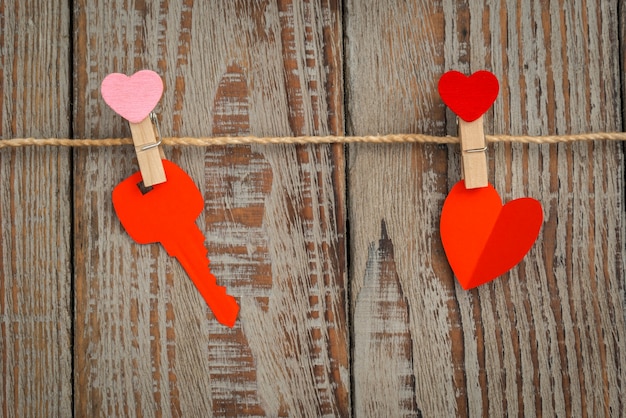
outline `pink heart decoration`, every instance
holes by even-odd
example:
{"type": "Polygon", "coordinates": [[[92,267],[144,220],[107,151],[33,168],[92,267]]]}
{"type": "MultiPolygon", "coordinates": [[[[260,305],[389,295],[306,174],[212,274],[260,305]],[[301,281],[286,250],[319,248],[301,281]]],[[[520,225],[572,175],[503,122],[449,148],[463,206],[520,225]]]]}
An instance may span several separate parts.
{"type": "Polygon", "coordinates": [[[161,78],[156,72],[149,70],[141,70],[129,77],[124,74],[118,73],[111,73],[101,82],[101,93],[104,100],[115,112],[132,123],[139,123],[145,119],[159,102],[163,92],[163,83],[161,78]]]}

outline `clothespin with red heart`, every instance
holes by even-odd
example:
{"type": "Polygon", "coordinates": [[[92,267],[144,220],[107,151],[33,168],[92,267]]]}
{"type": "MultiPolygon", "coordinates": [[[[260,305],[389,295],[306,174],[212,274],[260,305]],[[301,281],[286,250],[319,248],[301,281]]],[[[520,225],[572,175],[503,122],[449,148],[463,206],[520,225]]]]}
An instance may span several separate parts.
{"type": "Polygon", "coordinates": [[[461,144],[463,178],[467,189],[486,187],[488,183],[487,162],[486,154],[487,148],[485,141],[483,125],[483,115],[491,106],[497,97],[499,89],[499,84],[497,79],[490,71],[476,71],[469,78],[457,71],[446,72],[441,78],[438,85],[440,95],[442,99],[458,116],[458,134],[461,144]]]}
{"type": "Polygon", "coordinates": [[[507,272],[521,261],[537,239],[543,218],[540,202],[531,198],[520,198],[503,205],[498,192],[488,182],[485,138],[483,128],[483,114],[491,107],[497,96],[499,88],[497,78],[489,71],[479,71],[468,77],[457,71],[449,71],[442,76],[438,86],[441,98],[447,106],[457,114],[459,135],[461,141],[463,178],[451,190],[443,205],[440,223],[440,233],[445,252],[451,267],[461,286],[467,290],[488,282],[507,272]]]}
{"type": "Polygon", "coordinates": [[[143,70],[137,72],[130,77],[120,73],[110,73],[101,83],[101,93],[104,100],[113,110],[128,121],[130,125],[131,132],[144,187],[148,187],[165,182],[166,177],[163,165],[161,161],[164,156],[160,147],[160,137],[157,141],[157,131],[152,122],[152,111],[161,98],[163,91],[163,83],[161,78],[156,72],[149,70],[143,70]]]}

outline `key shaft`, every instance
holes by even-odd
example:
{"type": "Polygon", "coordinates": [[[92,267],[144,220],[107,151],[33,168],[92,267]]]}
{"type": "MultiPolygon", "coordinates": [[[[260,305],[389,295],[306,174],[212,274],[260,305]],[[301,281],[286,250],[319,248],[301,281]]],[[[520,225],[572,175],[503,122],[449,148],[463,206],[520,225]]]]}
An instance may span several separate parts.
{"type": "Polygon", "coordinates": [[[204,236],[195,223],[179,229],[175,240],[170,239],[166,242],[161,242],[170,256],[176,257],[196,287],[219,322],[230,327],[234,326],[240,308],[235,298],[226,292],[226,288],[217,284],[216,277],[211,273],[209,261],[207,257],[207,250],[204,244],[204,236]]]}

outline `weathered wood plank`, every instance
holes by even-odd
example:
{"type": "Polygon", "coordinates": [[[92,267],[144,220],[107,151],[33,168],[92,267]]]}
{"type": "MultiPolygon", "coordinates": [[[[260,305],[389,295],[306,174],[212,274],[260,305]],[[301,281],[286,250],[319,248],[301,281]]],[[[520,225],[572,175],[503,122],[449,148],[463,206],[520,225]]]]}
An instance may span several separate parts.
{"type": "MultiPolygon", "coordinates": [[[[488,387],[490,393],[507,385],[499,404],[494,401],[480,408],[495,414],[504,409],[547,415],[596,415],[623,414],[625,348],[622,343],[625,331],[623,300],[624,221],[623,149],[620,144],[598,143],[551,147],[495,147],[492,167],[495,185],[507,200],[524,195],[534,196],[542,200],[546,221],[540,239],[522,266],[510,275],[511,281],[493,285],[497,296],[502,285],[501,306],[508,306],[505,316],[497,308],[481,319],[485,335],[502,334],[502,341],[508,349],[497,351],[493,367],[517,370],[515,379],[492,373],[488,387]],[[511,329],[516,329],[520,343],[507,346],[511,329]],[[510,404],[512,398],[517,398],[517,404],[510,404]]],[[[485,43],[485,51],[471,52],[470,66],[489,66],[501,75],[503,95],[493,113],[492,132],[525,132],[532,134],[616,130],[621,128],[620,78],[617,42],[617,2],[554,2],[548,6],[535,2],[520,10],[493,9],[488,15],[481,7],[470,10],[472,16],[486,16],[501,30],[487,42],[484,33],[470,30],[469,45],[485,43]]],[[[498,304],[495,296],[478,292],[479,303],[498,304]]],[[[475,301],[460,309],[473,310],[475,301]]],[[[495,346],[485,355],[496,354],[495,346]]]]}
{"type": "Polygon", "coordinates": [[[386,226],[383,220],[378,248],[371,244],[366,271],[365,285],[359,295],[354,314],[354,324],[370,323],[370,326],[354,326],[354,356],[358,361],[353,372],[359,396],[355,405],[355,416],[368,416],[375,412],[380,416],[419,416],[423,415],[416,405],[415,377],[413,370],[413,346],[410,328],[409,307],[407,298],[398,277],[394,259],[394,247],[387,235],[386,226]],[[394,378],[390,385],[380,385],[377,381],[380,375],[371,370],[382,363],[387,368],[384,373],[393,374],[394,378]],[[365,388],[381,389],[368,391],[367,396],[360,396],[365,388]]]}
{"type": "MultiPolygon", "coordinates": [[[[620,40],[620,49],[621,67],[622,69],[626,68],[626,46],[623,41],[626,39],[626,13],[623,12],[626,10],[626,4],[623,0],[619,0],[618,3],[619,24],[618,25],[620,33],[619,32],[620,40]]],[[[622,70],[622,85],[621,92],[622,98],[626,97],[626,72],[622,70]]],[[[626,106],[622,106],[622,130],[626,130],[626,106]]],[[[626,144],[624,147],[626,152],[626,144]]]]}
{"type": "MultiPolygon", "coordinates": [[[[454,285],[437,236],[439,211],[448,188],[447,171],[447,147],[417,145],[383,146],[350,146],[348,167],[352,306],[355,313],[353,323],[356,347],[353,361],[355,377],[354,408],[360,416],[415,416],[422,412],[427,416],[455,416],[456,375],[451,360],[448,305],[453,302],[454,285]],[[381,219],[386,225],[387,236],[381,236],[381,219]],[[414,405],[405,401],[410,392],[414,393],[414,405]],[[406,324],[398,313],[404,310],[406,305],[406,324]],[[373,402],[376,393],[387,395],[373,402]],[[406,338],[404,329],[410,330],[410,339],[406,338]],[[407,378],[407,373],[415,376],[414,382],[407,378]]],[[[444,109],[436,93],[437,80],[444,70],[441,49],[443,37],[443,12],[441,4],[430,2],[405,2],[378,8],[376,2],[348,1],[346,9],[347,112],[348,134],[419,132],[440,135],[445,133],[444,109]]]]}
{"type": "MultiPolygon", "coordinates": [[[[71,416],[72,389],[71,384],[71,253],[70,180],[69,151],[49,148],[15,150],[5,149],[0,152],[0,274],[0,368],[3,377],[0,389],[0,415],[4,417],[47,416],[71,416]]],[[[22,136],[66,137],[70,134],[69,111],[70,98],[69,25],[68,2],[4,1],[0,3],[0,137],[7,138],[22,136]]]]}
{"type": "MultiPolygon", "coordinates": [[[[76,182],[77,299],[76,334],[76,411],[77,415],[120,414],[154,416],[295,415],[300,416],[349,415],[348,332],[346,316],[343,157],[342,147],[227,147],[208,150],[171,148],[164,151],[197,181],[206,198],[206,213],[198,220],[206,234],[212,271],[241,302],[240,319],[232,331],[218,324],[175,259],[171,261],[160,246],[136,246],[122,230],[110,205],[110,192],[117,182],[136,170],[131,149],[80,151],[74,166],[85,174],[76,182]]],[[[158,69],[165,81],[165,95],[158,110],[163,135],[253,134],[257,135],[341,133],[343,109],[341,43],[341,10],[337,2],[178,2],[142,3],[80,1],[77,13],[76,135],[100,137],[128,134],[123,122],[105,107],[98,96],[98,83],[109,71],[132,72],[145,67],[158,69]]]]}
{"type": "MultiPolygon", "coordinates": [[[[624,161],[622,144],[593,143],[555,146],[498,145],[490,150],[490,178],[505,201],[528,195],[541,200],[546,220],[539,240],[524,261],[506,277],[468,293],[453,283],[437,236],[439,211],[447,190],[460,178],[458,151],[452,146],[448,156],[434,147],[406,147],[388,148],[355,146],[350,149],[349,176],[353,306],[362,318],[368,293],[394,277],[375,271],[367,249],[378,241],[380,218],[386,222],[400,286],[396,306],[408,299],[416,405],[426,415],[446,415],[620,415],[624,413],[625,346],[624,295],[624,161]]],[[[454,133],[454,117],[449,111],[445,118],[434,86],[443,70],[454,69],[469,72],[484,68],[494,71],[502,83],[501,95],[486,117],[486,132],[529,135],[622,129],[621,116],[617,2],[528,2],[514,8],[496,1],[466,3],[449,0],[437,6],[418,1],[377,10],[372,2],[347,2],[348,134],[402,131],[440,133],[446,119],[449,133],[454,133]],[[414,17],[420,15],[423,22],[416,29],[414,17]],[[402,95],[380,94],[380,90],[397,92],[402,95]]],[[[391,372],[399,359],[389,357],[370,370],[378,379],[355,377],[355,409],[373,417],[390,406],[367,403],[369,394],[412,385],[403,373],[391,372]]],[[[393,337],[393,333],[376,332],[388,318],[374,315],[388,301],[381,296],[379,305],[368,307],[372,320],[355,322],[355,335],[370,335],[370,340],[358,343],[372,348],[355,352],[354,368],[366,367],[365,361],[393,337]]],[[[392,405],[400,415],[405,406],[392,405]]]]}

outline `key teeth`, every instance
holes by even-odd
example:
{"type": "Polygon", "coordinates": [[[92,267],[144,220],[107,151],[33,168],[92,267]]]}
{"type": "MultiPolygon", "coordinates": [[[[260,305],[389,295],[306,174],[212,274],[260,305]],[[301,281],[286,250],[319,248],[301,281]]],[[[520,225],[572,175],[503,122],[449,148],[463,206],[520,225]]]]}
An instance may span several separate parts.
{"type": "Polygon", "coordinates": [[[191,246],[187,246],[188,249],[193,248],[193,250],[185,254],[177,254],[178,247],[169,254],[178,258],[183,265],[189,277],[194,283],[218,322],[231,328],[235,325],[239,312],[240,308],[235,297],[228,295],[226,287],[218,285],[215,277],[210,270],[210,261],[208,257],[208,250],[205,245],[205,236],[198,226],[194,223],[192,228],[186,229],[182,235],[195,244],[191,246]],[[209,281],[202,285],[202,281],[198,281],[199,277],[192,277],[194,260],[199,260],[201,256],[204,265],[200,268],[196,263],[195,268],[205,270],[206,276],[202,278],[209,281]]]}
{"type": "Polygon", "coordinates": [[[195,231],[194,235],[193,233],[193,238],[196,242],[197,247],[203,249],[203,253],[202,255],[207,261],[207,265],[209,265],[210,261],[208,257],[208,250],[206,246],[206,242],[205,241],[206,239],[202,231],[194,223],[195,227],[194,229],[195,231]]]}

